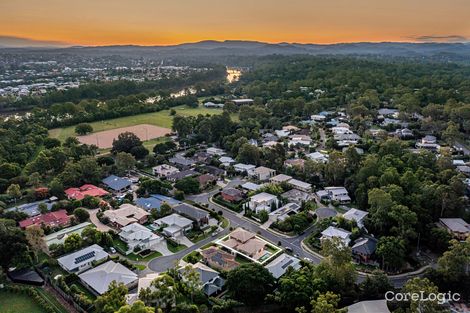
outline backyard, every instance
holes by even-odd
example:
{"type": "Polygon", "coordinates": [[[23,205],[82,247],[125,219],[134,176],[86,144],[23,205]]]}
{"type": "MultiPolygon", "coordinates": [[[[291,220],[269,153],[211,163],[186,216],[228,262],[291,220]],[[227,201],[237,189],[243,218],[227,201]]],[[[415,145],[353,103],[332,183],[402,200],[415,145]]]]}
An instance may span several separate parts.
{"type": "Polygon", "coordinates": [[[42,308],[30,297],[26,294],[17,294],[9,292],[0,291],[0,312],[5,313],[46,313],[46,311],[42,308]]]}

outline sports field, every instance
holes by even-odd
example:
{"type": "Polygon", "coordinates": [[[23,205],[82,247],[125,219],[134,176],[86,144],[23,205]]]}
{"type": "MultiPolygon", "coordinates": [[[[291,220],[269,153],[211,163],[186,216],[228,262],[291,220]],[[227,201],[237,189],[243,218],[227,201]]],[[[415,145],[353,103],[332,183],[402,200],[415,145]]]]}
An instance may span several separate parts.
{"type": "MultiPolygon", "coordinates": [[[[152,125],[171,129],[173,117],[170,114],[170,110],[166,110],[162,111],[137,115],[101,121],[93,122],[90,123],[94,130],[92,134],[97,132],[144,124],[152,125]]],[[[196,116],[200,114],[204,115],[209,114],[222,114],[222,109],[210,109],[202,107],[196,108],[189,108],[185,106],[181,106],[173,108],[180,116],[196,116]]],[[[68,127],[52,129],[49,131],[49,135],[54,138],[57,138],[62,141],[71,136],[76,136],[75,131],[75,126],[70,126],[68,127]]]]}

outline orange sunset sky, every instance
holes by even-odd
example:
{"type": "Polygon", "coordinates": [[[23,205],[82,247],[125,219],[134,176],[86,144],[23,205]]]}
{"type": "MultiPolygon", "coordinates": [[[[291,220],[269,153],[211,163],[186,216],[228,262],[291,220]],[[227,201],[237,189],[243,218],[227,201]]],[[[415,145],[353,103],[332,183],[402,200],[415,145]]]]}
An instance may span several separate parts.
{"type": "Polygon", "coordinates": [[[219,40],[232,39],[255,40],[270,42],[326,43],[368,41],[468,41],[470,37],[470,0],[282,0],[148,0],[0,0],[0,35],[87,45],[133,44],[144,45],[166,45],[210,39],[219,40]]]}

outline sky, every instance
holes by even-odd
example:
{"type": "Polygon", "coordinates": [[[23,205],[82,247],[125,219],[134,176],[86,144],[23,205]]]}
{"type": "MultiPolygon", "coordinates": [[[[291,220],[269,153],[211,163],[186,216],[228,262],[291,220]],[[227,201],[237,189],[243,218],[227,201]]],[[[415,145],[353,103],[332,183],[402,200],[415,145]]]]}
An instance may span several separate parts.
{"type": "Polygon", "coordinates": [[[0,0],[0,36],[25,38],[42,41],[61,42],[77,45],[106,45],[125,44],[148,45],[167,45],[205,40],[254,40],[266,42],[331,43],[345,42],[416,41],[470,41],[470,0],[40,0],[0,0]]]}

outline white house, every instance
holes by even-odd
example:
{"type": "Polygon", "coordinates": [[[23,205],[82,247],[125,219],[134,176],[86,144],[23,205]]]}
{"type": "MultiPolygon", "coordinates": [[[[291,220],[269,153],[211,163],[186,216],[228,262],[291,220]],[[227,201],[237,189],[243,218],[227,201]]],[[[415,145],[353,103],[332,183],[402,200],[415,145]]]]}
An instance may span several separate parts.
{"type": "Polygon", "coordinates": [[[296,214],[300,211],[301,207],[299,204],[295,203],[288,203],[273,212],[272,211],[269,215],[274,217],[277,221],[283,221],[290,216],[296,214]]]}
{"type": "Polygon", "coordinates": [[[234,165],[234,170],[239,173],[244,173],[245,171],[248,175],[252,175],[254,170],[256,167],[255,165],[239,163],[238,163],[234,165]]]}
{"type": "Polygon", "coordinates": [[[356,221],[357,225],[359,228],[363,228],[364,226],[364,221],[366,217],[368,214],[368,212],[353,208],[344,213],[343,216],[344,218],[351,221],[356,221]]]}
{"type": "Polygon", "coordinates": [[[337,201],[341,203],[349,203],[351,200],[348,193],[347,189],[343,187],[326,187],[325,189],[328,193],[330,200],[335,201],[337,201]]]}
{"type": "Polygon", "coordinates": [[[262,210],[266,210],[268,213],[271,212],[273,208],[276,209],[279,204],[279,201],[276,196],[265,192],[262,192],[251,197],[248,203],[249,208],[257,213],[261,212],[262,210]]]}
{"type": "Polygon", "coordinates": [[[326,154],[319,152],[314,152],[307,155],[305,156],[307,157],[313,161],[321,163],[327,163],[329,159],[329,158],[328,154],[326,154]]]}
{"type": "Polygon", "coordinates": [[[351,240],[350,238],[351,232],[348,231],[341,228],[337,228],[333,226],[330,226],[321,233],[322,235],[320,239],[321,241],[326,240],[331,240],[334,238],[339,238],[345,246],[348,246],[351,240]]]}
{"type": "Polygon", "coordinates": [[[290,140],[288,141],[288,145],[291,146],[301,145],[304,146],[310,146],[312,141],[311,137],[306,135],[296,134],[297,135],[292,135],[290,136],[290,140]]]}
{"type": "Polygon", "coordinates": [[[163,231],[167,236],[174,237],[182,236],[187,231],[191,230],[193,226],[193,221],[178,214],[175,213],[168,216],[159,219],[154,221],[154,224],[160,227],[164,227],[163,231]]]}
{"type": "Polygon", "coordinates": [[[295,179],[290,179],[290,180],[286,182],[292,187],[299,190],[306,192],[310,192],[312,189],[312,185],[308,183],[295,179]]]}
{"type": "Polygon", "coordinates": [[[263,166],[262,166],[255,168],[253,171],[252,177],[253,177],[258,180],[262,181],[266,181],[268,180],[276,174],[276,171],[273,169],[268,168],[263,166]]]}
{"type": "Polygon", "coordinates": [[[287,175],[283,174],[279,174],[275,176],[274,176],[269,179],[270,182],[274,184],[278,184],[286,182],[292,179],[292,176],[287,175]]]}
{"type": "Polygon", "coordinates": [[[272,261],[264,267],[273,275],[273,277],[277,279],[283,275],[284,275],[287,270],[291,267],[295,270],[297,270],[301,268],[300,260],[299,259],[289,255],[285,253],[284,253],[279,256],[279,257],[272,261]]]}
{"type": "Polygon", "coordinates": [[[226,152],[222,149],[214,147],[210,147],[206,149],[207,154],[211,155],[212,156],[219,155],[217,156],[222,156],[226,154],[226,152]]]}
{"type": "Polygon", "coordinates": [[[233,158],[225,156],[221,156],[223,157],[219,158],[219,162],[224,166],[227,167],[237,162],[233,159],[233,158]]]}
{"type": "Polygon", "coordinates": [[[129,251],[133,251],[137,247],[143,250],[150,249],[157,244],[163,240],[163,238],[155,234],[149,229],[137,223],[133,223],[121,228],[119,236],[121,240],[127,243],[129,251]]]}
{"type": "Polygon", "coordinates": [[[171,175],[175,174],[179,172],[179,169],[173,166],[166,164],[161,164],[163,165],[159,165],[152,168],[154,175],[155,175],[159,177],[167,177],[171,175]]]}
{"type": "Polygon", "coordinates": [[[107,259],[109,255],[105,252],[103,248],[96,244],[85,248],[67,255],[63,256],[58,259],[58,264],[66,271],[72,273],[79,273],[84,271],[92,267],[93,262],[97,262],[102,261],[107,259]]]}

